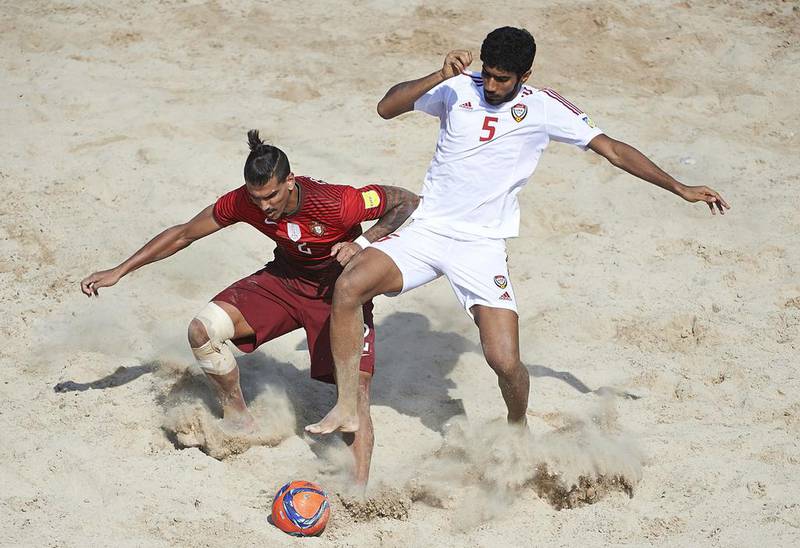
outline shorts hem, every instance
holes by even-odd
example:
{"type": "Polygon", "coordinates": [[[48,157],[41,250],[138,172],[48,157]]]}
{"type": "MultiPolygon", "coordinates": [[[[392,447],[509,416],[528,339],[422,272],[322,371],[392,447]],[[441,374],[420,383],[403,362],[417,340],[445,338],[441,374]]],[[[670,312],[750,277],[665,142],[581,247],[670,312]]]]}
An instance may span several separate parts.
{"type": "Polygon", "coordinates": [[[376,250],[380,252],[389,258],[401,274],[402,282],[402,289],[398,292],[391,292],[383,293],[384,296],[392,298],[397,297],[409,291],[414,288],[406,288],[406,276],[395,258],[388,252],[380,247],[375,245],[380,242],[372,242],[369,247],[376,250]]]}
{"type": "Polygon", "coordinates": [[[465,312],[474,320],[474,317],[470,310],[472,306],[479,305],[491,308],[496,308],[510,310],[514,312],[518,315],[518,310],[516,304],[513,302],[504,303],[492,302],[482,299],[471,299],[464,303],[465,312]]]}

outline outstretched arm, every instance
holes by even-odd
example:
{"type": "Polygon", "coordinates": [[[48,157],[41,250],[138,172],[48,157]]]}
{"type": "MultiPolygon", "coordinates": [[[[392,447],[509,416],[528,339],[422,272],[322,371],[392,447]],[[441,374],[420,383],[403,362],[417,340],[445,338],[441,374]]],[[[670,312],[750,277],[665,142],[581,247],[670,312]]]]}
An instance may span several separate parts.
{"type": "Polygon", "coordinates": [[[168,228],[156,236],[121,264],[111,269],[96,272],[88,276],[81,281],[81,290],[86,296],[98,295],[98,288],[113,286],[124,276],[142,266],[168,257],[188,246],[195,241],[204,237],[222,228],[213,217],[213,205],[210,205],[192,219],[186,223],[168,228]]]}
{"type": "MultiPolygon", "coordinates": [[[[382,185],[385,196],[386,204],[383,215],[379,218],[375,224],[363,233],[362,237],[371,243],[390,234],[396,230],[404,223],[417,207],[420,199],[418,195],[402,188],[382,185]]],[[[335,257],[340,264],[344,266],[350,261],[355,254],[362,250],[361,245],[357,242],[340,242],[334,245],[331,250],[331,255],[335,257]]]]}
{"type": "Polygon", "coordinates": [[[730,209],[728,203],[714,190],[705,186],[688,186],[681,183],[665,172],[639,151],[630,145],[601,134],[591,140],[588,145],[593,151],[605,157],[611,164],[628,172],[637,177],[676,194],[689,202],[703,201],[708,205],[713,215],[718,210],[720,214],[724,214],[726,209],[730,209]]]}
{"type": "Polygon", "coordinates": [[[472,53],[465,50],[455,50],[448,53],[441,69],[422,78],[397,84],[388,91],[378,104],[377,109],[379,115],[385,119],[390,119],[414,109],[414,103],[423,95],[440,83],[448,79],[461,74],[472,61],[472,53]]]}

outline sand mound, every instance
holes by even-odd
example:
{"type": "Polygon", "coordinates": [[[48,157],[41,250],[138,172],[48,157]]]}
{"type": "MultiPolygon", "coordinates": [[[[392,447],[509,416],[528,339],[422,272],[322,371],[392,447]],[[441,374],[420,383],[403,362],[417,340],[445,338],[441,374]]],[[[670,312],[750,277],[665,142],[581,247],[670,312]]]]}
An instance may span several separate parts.
{"type": "Polygon", "coordinates": [[[403,521],[408,519],[412,504],[412,498],[406,493],[398,489],[384,489],[366,498],[362,498],[343,495],[338,495],[338,501],[350,517],[356,521],[368,521],[378,518],[389,518],[403,521]]]}
{"type": "Polygon", "coordinates": [[[165,421],[164,428],[167,433],[174,438],[177,446],[182,447],[197,447],[210,456],[219,460],[242,453],[254,446],[275,446],[288,436],[283,433],[256,431],[252,433],[239,432],[227,430],[225,421],[212,417],[208,410],[198,405],[184,405],[176,408],[169,412],[165,421]]]}
{"type": "Polygon", "coordinates": [[[544,435],[535,436],[499,421],[487,424],[469,424],[464,420],[453,421],[445,435],[442,447],[421,467],[423,474],[409,482],[408,488],[411,498],[440,508],[458,507],[463,500],[469,500],[474,509],[476,501],[484,501],[485,517],[489,517],[492,501],[505,498],[515,492],[532,489],[543,499],[557,509],[569,508],[596,503],[612,492],[622,492],[632,498],[635,486],[642,477],[642,455],[635,445],[616,425],[614,408],[608,399],[600,410],[586,417],[563,416],[565,426],[544,435]],[[474,492],[474,496],[465,497],[463,490],[474,492]]]}
{"type": "Polygon", "coordinates": [[[275,446],[295,432],[296,421],[285,391],[277,388],[267,387],[248,407],[256,420],[256,428],[252,431],[243,431],[212,414],[212,406],[217,407],[204,378],[189,369],[180,374],[162,399],[166,412],[162,427],[177,447],[196,447],[210,456],[219,460],[242,453],[254,446],[275,446]]]}

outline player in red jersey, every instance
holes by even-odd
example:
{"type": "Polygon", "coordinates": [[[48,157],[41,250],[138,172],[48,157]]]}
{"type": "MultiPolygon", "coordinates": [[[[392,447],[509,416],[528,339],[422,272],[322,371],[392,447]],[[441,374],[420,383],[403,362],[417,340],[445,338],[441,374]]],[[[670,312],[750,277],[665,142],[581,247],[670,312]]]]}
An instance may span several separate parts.
{"type": "MultiPolygon", "coordinates": [[[[191,348],[200,366],[215,387],[223,408],[223,421],[227,429],[252,431],[256,423],[246,407],[239,380],[239,371],[227,341],[231,341],[242,351],[251,352],[263,343],[301,327],[306,331],[311,359],[311,377],[326,382],[344,381],[335,378],[329,335],[329,324],[333,286],[344,265],[366,245],[391,233],[403,223],[418,205],[419,197],[398,187],[371,185],[357,189],[350,186],[327,184],[309,177],[294,176],[285,153],[278,148],[262,142],[256,129],[248,132],[250,151],[244,167],[245,185],[225,194],[186,223],[166,229],[117,267],[91,274],[81,281],[81,291],[89,297],[98,295],[98,288],[113,286],[124,276],[142,266],[168,257],[199,239],[237,222],[247,222],[276,242],[274,259],[261,270],[236,282],[218,294],[190,323],[188,333],[191,348]],[[362,235],[361,222],[374,219],[378,221],[362,235]]],[[[344,436],[354,453],[356,482],[366,485],[374,440],[369,409],[369,390],[375,362],[372,302],[364,304],[364,345],[357,379],[348,379],[352,386],[358,385],[358,412],[360,424],[367,426],[344,436]]]]}

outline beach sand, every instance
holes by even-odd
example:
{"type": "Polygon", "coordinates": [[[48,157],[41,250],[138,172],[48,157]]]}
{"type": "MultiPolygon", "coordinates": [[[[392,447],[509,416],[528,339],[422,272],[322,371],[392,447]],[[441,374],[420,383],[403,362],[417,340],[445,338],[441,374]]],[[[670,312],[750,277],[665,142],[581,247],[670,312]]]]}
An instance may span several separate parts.
{"type": "Polygon", "coordinates": [[[227,0],[118,3],[29,1],[0,3],[0,89],[2,93],[0,252],[0,545],[7,546],[646,546],[796,546],[800,544],[800,237],[799,158],[800,5],[797,1],[449,3],[436,7],[414,2],[290,3],[227,0]],[[531,373],[530,438],[516,438],[503,427],[505,410],[494,375],[482,359],[476,330],[443,279],[396,299],[376,299],[378,364],[372,390],[376,443],[367,501],[354,499],[347,481],[348,452],[339,440],[304,437],[303,426],[320,418],[334,400],[334,387],[310,381],[304,334],[296,331],[240,359],[244,392],[262,428],[252,439],[231,438],[219,429],[219,409],[185,342],[186,325],[212,295],[271,259],[273,244],[250,227],[235,225],[168,259],[145,267],[88,301],[78,282],[94,270],[113,267],[165,227],[181,223],[241,182],[249,128],[286,150],[294,172],[342,184],[392,184],[419,191],[439,130],[435,119],[414,113],[386,122],[376,115],[374,106],[391,85],[436,71],[449,49],[468,48],[477,56],[484,34],[500,25],[526,26],[539,43],[531,85],[555,89],[588,112],[609,135],[634,145],[685,184],[709,184],[734,206],[723,218],[627,175],[592,153],[553,143],[521,197],[521,236],[509,242],[511,276],[519,302],[523,361],[531,373]],[[273,493],[291,478],[318,481],[331,493],[332,519],[321,539],[295,540],[266,523],[273,493]]]}

